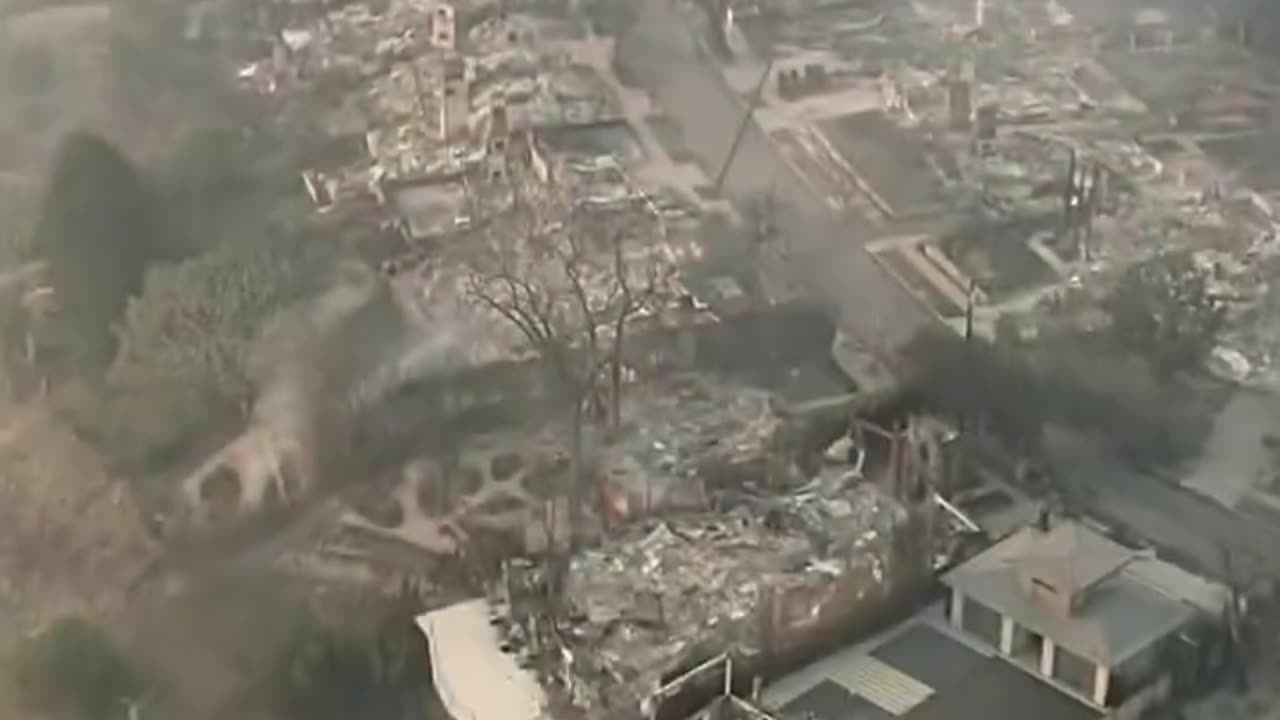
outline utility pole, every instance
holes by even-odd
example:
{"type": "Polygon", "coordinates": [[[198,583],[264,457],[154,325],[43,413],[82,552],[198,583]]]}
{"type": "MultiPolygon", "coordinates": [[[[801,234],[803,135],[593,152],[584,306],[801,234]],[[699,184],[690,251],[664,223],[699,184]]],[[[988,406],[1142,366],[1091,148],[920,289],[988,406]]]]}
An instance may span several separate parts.
{"type": "Polygon", "coordinates": [[[419,69],[416,58],[410,58],[408,63],[410,68],[414,89],[417,108],[424,127],[429,123],[429,119],[424,99],[424,91],[419,69]]]}
{"type": "Polygon", "coordinates": [[[1103,198],[1104,171],[1101,165],[1095,161],[1090,168],[1090,180],[1088,190],[1083,199],[1083,215],[1081,223],[1083,258],[1088,263],[1092,258],[1091,246],[1094,230],[1094,222],[1103,198]]]}
{"type": "Polygon", "coordinates": [[[752,94],[749,98],[742,118],[726,157],[717,173],[713,187],[716,193],[722,192],[725,179],[752,119],[754,112],[761,100],[763,91],[771,74],[775,59],[770,58],[752,94]]]}
{"type": "Polygon", "coordinates": [[[966,300],[964,339],[966,343],[971,342],[973,337],[974,322],[975,298],[977,291],[977,281],[971,278],[968,289],[966,300]]]}
{"type": "Polygon", "coordinates": [[[1226,657],[1234,683],[1239,692],[1247,691],[1249,682],[1247,657],[1245,651],[1242,629],[1242,620],[1240,612],[1243,605],[1239,579],[1230,548],[1223,543],[1220,548],[1224,576],[1228,585],[1228,602],[1225,614],[1226,634],[1230,651],[1226,657]]]}
{"type": "Polygon", "coordinates": [[[1074,202],[1076,191],[1077,159],[1075,148],[1070,148],[1066,175],[1063,190],[1063,232],[1071,232],[1074,220],[1074,202]]]}

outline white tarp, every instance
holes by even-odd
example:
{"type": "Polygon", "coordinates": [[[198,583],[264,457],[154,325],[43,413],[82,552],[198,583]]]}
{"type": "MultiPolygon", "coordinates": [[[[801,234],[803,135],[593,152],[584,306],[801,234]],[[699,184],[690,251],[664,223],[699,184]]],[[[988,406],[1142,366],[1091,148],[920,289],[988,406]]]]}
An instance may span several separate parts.
{"type": "Polygon", "coordinates": [[[490,606],[485,599],[473,599],[419,616],[416,622],[427,638],[431,661],[432,679],[443,704],[454,720],[540,720],[546,701],[545,693],[533,675],[519,667],[514,656],[501,650],[499,634],[490,623],[490,606]]]}

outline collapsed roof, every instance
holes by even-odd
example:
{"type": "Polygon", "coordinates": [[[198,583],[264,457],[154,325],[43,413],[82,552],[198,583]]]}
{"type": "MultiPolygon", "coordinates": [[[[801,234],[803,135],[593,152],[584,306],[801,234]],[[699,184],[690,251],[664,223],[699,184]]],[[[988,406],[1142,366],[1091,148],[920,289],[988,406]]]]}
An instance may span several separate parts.
{"type": "MultiPolygon", "coordinates": [[[[555,622],[522,591],[512,592],[512,644],[538,666],[546,679],[566,689],[573,704],[590,717],[628,717],[650,702],[660,686],[689,666],[726,650],[756,654],[780,641],[780,635],[806,627],[826,611],[834,587],[853,578],[855,598],[883,588],[891,575],[894,532],[908,517],[905,509],[873,486],[825,480],[781,496],[749,500],[727,512],[679,514],[651,524],[630,526],[599,548],[582,551],[567,561],[562,584],[567,621],[555,622]]],[[[510,587],[537,586],[536,570],[510,587]]]]}

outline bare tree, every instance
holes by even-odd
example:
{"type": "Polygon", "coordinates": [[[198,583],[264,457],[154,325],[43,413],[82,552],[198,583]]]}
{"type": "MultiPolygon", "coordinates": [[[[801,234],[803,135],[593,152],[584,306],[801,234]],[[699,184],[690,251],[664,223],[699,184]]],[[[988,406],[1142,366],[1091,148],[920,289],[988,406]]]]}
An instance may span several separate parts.
{"type": "Polygon", "coordinates": [[[476,189],[472,216],[479,242],[469,249],[467,292],[474,301],[509,322],[540,359],[554,402],[569,415],[569,484],[571,528],[576,528],[583,496],[583,431],[588,418],[606,416],[610,427],[616,429],[620,422],[622,389],[625,377],[625,339],[632,322],[659,309],[674,289],[674,257],[658,222],[645,203],[627,201],[621,206],[601,207],[584,200],[570,185],[540,181],[516,171],[511,178],[476,189]],[[607,374],[607,391],[601,388],[607,374]]]}
{"type": "MultiPolygon", "coordinates": [[[[615,432],[620,428],[625,342],[628,325],[635,317],[656,311],[675,294],[675,266],[670,256],[655,257],[651,252],[638,258],[626,252],[628,240],[655,241],[660,238],[652,235],[636,237],[630,234],[636,230],[632,225],[613,229],[608,238],[613,263],[608,272],[608,297],[598,318],[611,320],[610,345],[605,357],[609,373],[609,427],[615,432]]],[[[641,225],[650,228],[654,225],[641,225]]]]}

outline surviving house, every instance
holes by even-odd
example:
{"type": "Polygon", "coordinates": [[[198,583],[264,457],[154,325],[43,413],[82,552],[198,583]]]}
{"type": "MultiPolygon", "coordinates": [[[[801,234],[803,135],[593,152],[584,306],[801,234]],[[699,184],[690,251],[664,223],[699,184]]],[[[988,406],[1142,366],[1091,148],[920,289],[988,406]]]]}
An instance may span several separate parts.
{"type": "Polygon", "coordinates": [[[751,698],[719,697],[712,713],[697,718],[748,718],[755,720],[959,720],[995,718],[1053,720],[1132,720],[1163,698],[1203,660],[1207,628],[1229,599],[1227,589],[1144,553],[1125,548],[1075,522],[1052,523],[1044,515],[1040,521],[1012,535],[942,576],[941,582],[951,590],[948,600],[877,636],[835,652],[772,681],[751,698]]]}
{"type": "Polygon", "coordinates": [[[1128,549],[1075,522],[1051,523],[1046,517],[1011,536],[943,576],[942,581],[950,590],[948,621],[952,627],[990,647],[1029,672],[1040,675],[1103,710],[1114,713],[1123,708],[1125,715],[1169,693],[1175,659],[1180,653],[1194,655],[1195,630],[1205,621],[1221,616],[1228,598],[1227,589],[1144,553],[1128,549]]]}

